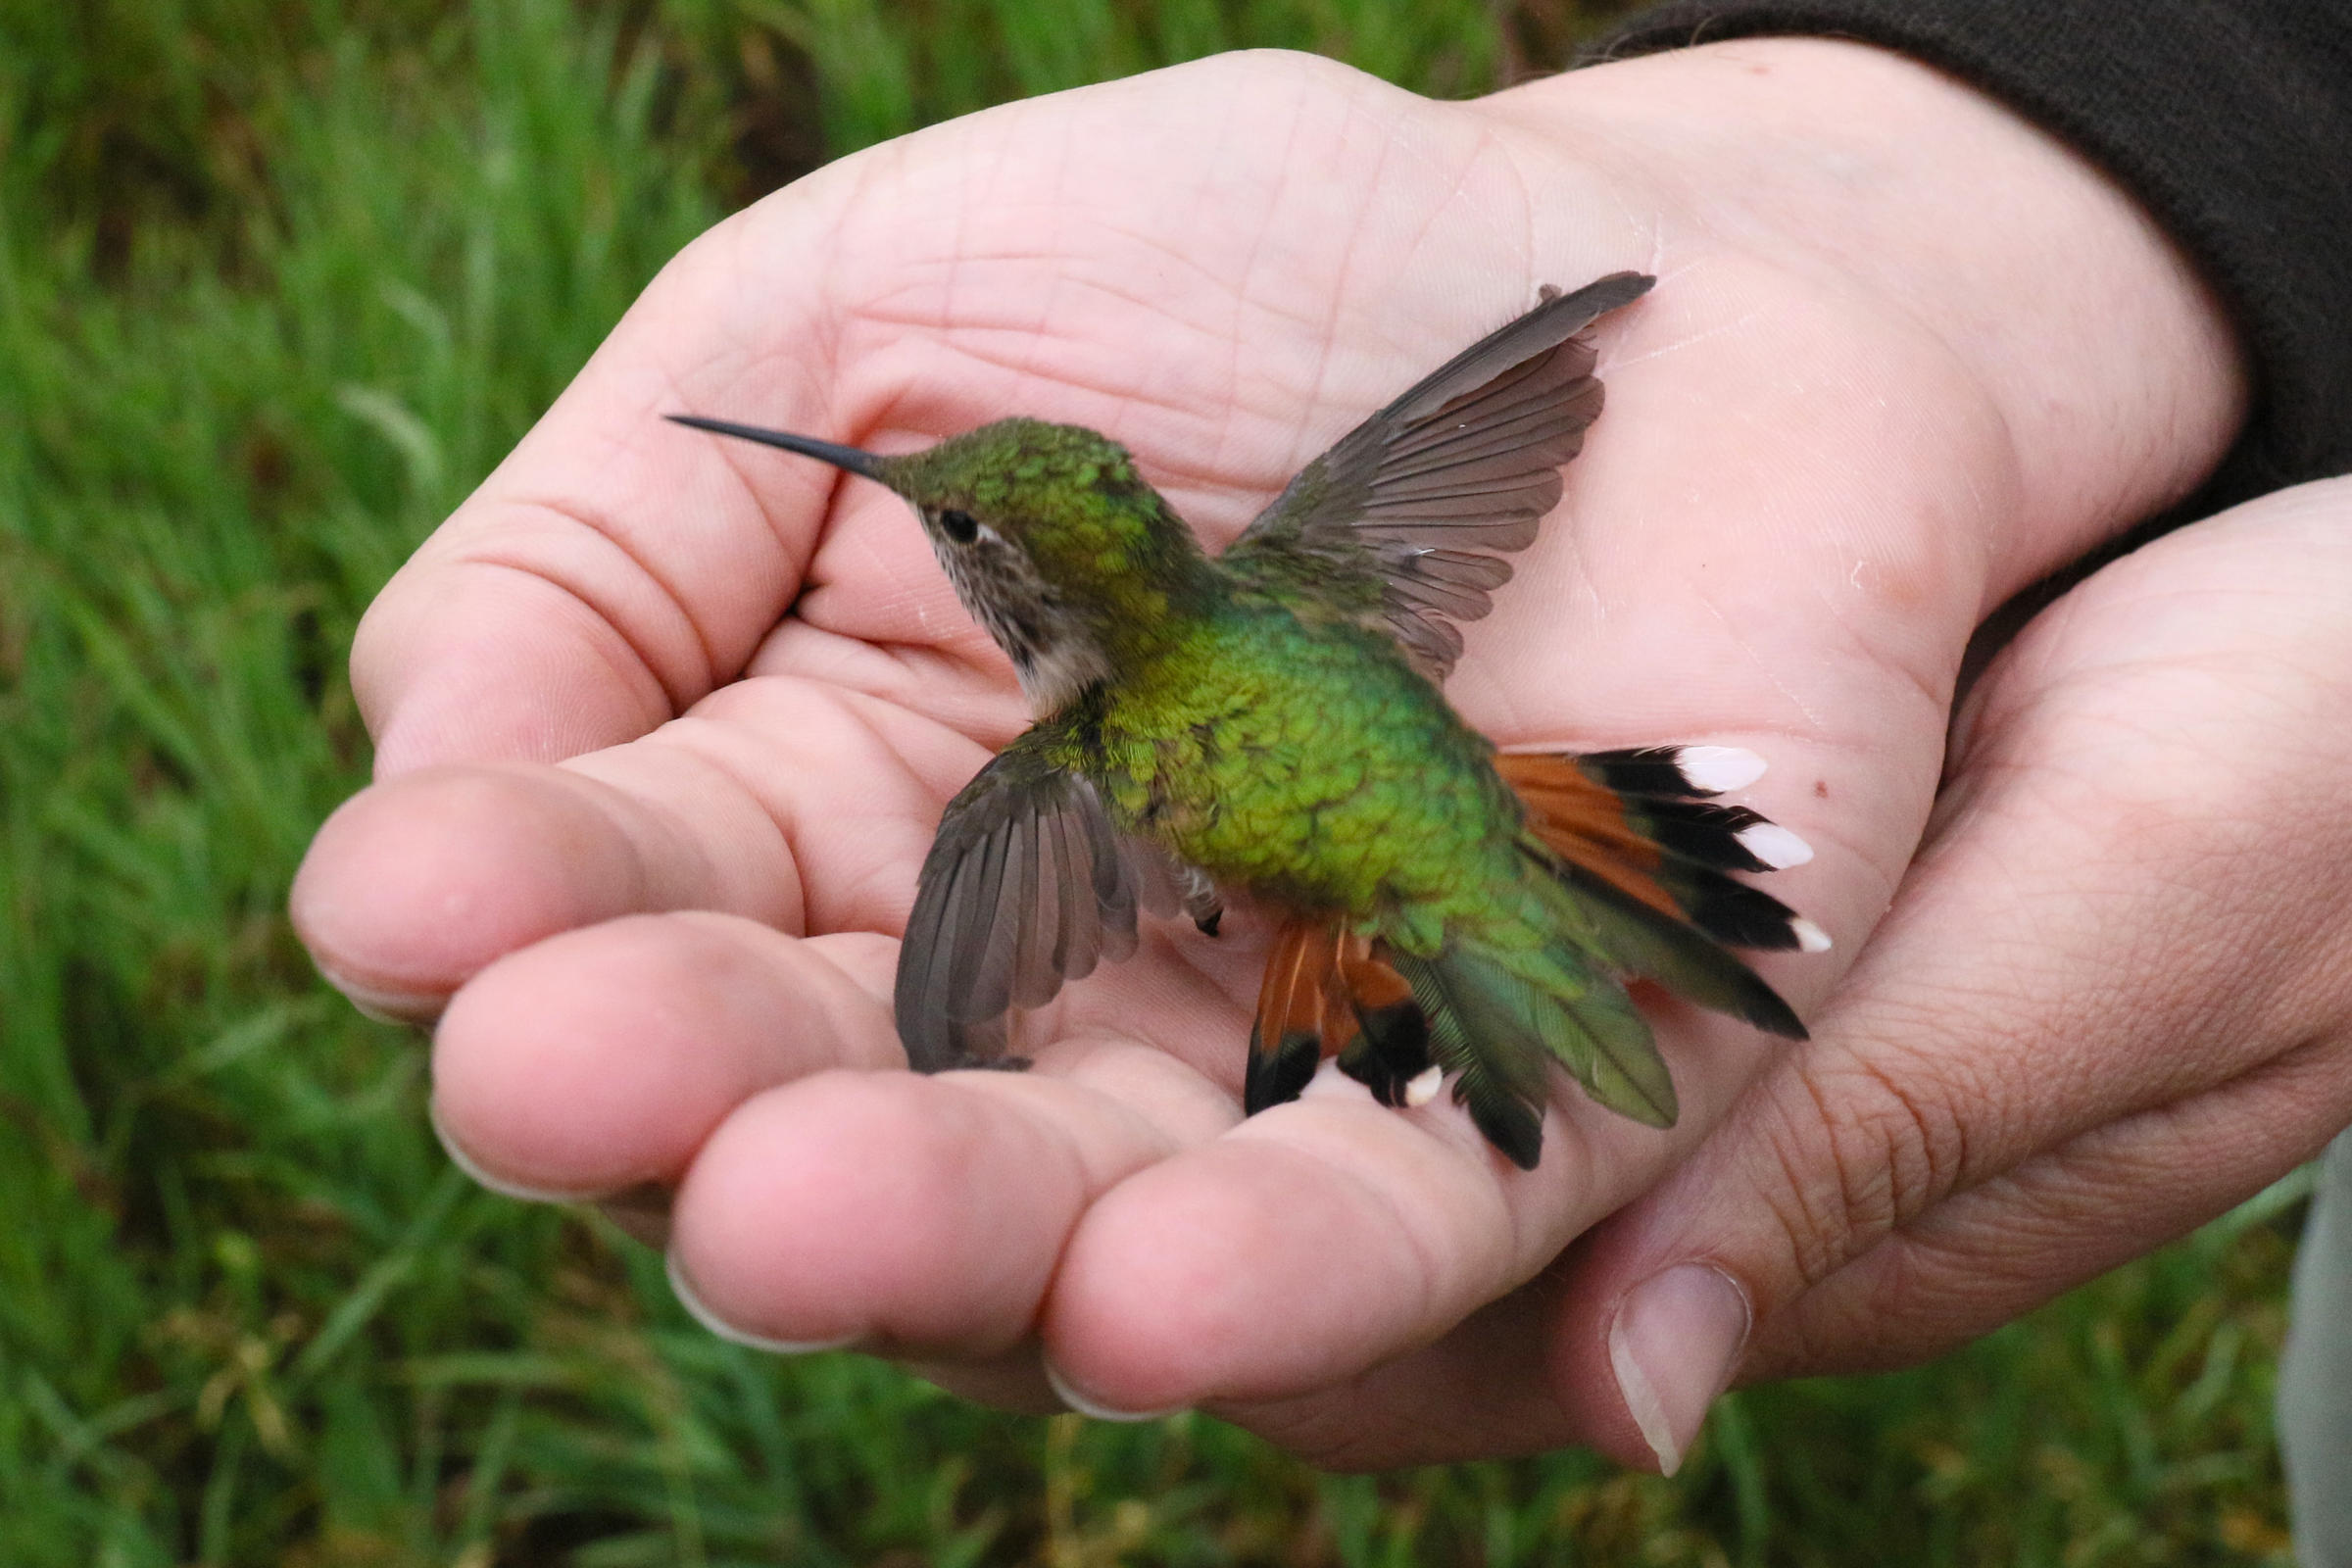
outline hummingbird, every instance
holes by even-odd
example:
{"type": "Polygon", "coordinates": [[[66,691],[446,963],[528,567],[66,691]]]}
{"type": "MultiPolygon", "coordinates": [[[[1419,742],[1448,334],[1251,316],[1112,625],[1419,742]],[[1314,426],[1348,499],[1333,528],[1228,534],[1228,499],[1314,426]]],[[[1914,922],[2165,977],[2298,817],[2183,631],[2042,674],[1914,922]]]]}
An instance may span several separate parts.
{"type": "Polygon", "coordinates": [[[1212,558],[1120,445],[1090,429],[1011,416],[903,456],[685,414],[675,422],[802,454],[888,487],[909,503],[961,604],[1010,659],[1035,721],[949,802],[919,878],[895,975],[895,1023],[915,1070],[1009,1064],[1010,1017],[1137,947],[1139,911],[1189,916],[1203,935],[1217,934],[1226,890],[1248,895],[1275,920],[1244,1073],[1248,1113],[1295,1099],[1327,1058],[1389,1106],[1424,1103],[1451,1075],[1454,1095],[1492,1146],[1520,1168],[1536,1167],[1554,1063],[1603,1106],[1660,1128],[1678,1114],[1671,1072],[1624,984],[1637,978],[1791,1040],[1806,1034],[1790,1007],[1728,949],[1826,949],[1820,928],[1732,873],[1777,869],[1811,858],[1801,840],[1750,810],[1711,799],[1762,771],[1754,755],[1723,747],[1663,747],[1571,755],[1502,755],[1450,709],[1440,688],[1464,648],[1456,623],[1480,618],[1564,490],[1561,473],[1602,407],[1592,324],[1647,292],[1654,278],[1618,271],[1568,294],[1546,284],[1537,305],[1416,383],[1306,466],[1223,553],[1212,558]]]}

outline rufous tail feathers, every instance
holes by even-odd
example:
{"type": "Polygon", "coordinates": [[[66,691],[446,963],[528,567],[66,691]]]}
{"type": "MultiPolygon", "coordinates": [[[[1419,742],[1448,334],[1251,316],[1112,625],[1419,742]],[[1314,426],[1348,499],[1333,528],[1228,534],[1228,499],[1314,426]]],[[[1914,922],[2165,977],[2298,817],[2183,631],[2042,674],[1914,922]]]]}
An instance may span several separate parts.
{"type": "MultiPolygon", "coordinates": [[[[1752,755],[1726,748],[1696,747],[1497,757],[1494,765],[1527,809],[1522,851],[1566,893],[1568,940],[1615,977],[1648,979],[1690,1001],[1788,1038],[1804,1039],[1804,1027],[1787,1004],[1726,948],[1821,951],[1830,944],[1821,929],[1777,900],[1728,874],[1781,869],[1811,858],[1803,841],[1756,813],[1710,798],[1751,780],[1762,766],[1752,755]]],[[[1501,1069],[1508,1063],[1481,1063],[1480,1041],[1464,1038],[1463,1008],[1447,1001],[1447,986],[1481,972],[1468,952],[1433,959],[1406,958],[1328,916],[1297,915],[1279,928],[1264,974],[1249,1058],[1245,1102],[1250,1114],[1298,1096],[1323,1059],[1333,1057],[1386,1104],[1398,1105],[1431,1066],[1501,1069]],[[1434,1027],[1418,990],[1445,1014],[1434,1027]],[[1433,1028],[1446,1038],[1433,1051],[1433,1028]]],[[[1531,1033],[1603,1102],[1656,1126],[1673,1120],[1673,1091],[1636,1014],[1613,1007],[1565,977],[1520,998],[1501,1022],[1528,1010],[1531,1033]]],[[[1517,1163],[1533,1165],[1540,1144],[1532,1081],[1470,1084],[1481,1128],[1517,1163]]]]}
{"type": "Polygon", "coordinates": [[[1277,932],[1263,977],[1247,1070],[1244,1106],[1249,1114],[1298,1098],[1323,1058],[1337,1055],[1345,1071],[1367,1085],[1385,1105],[1402,1104],[1406,1086],[1432,1066],[1426,1023],[1407,984],[1371,940],[1328,918],[1301,915],[1285,922],[1277,932]]]}

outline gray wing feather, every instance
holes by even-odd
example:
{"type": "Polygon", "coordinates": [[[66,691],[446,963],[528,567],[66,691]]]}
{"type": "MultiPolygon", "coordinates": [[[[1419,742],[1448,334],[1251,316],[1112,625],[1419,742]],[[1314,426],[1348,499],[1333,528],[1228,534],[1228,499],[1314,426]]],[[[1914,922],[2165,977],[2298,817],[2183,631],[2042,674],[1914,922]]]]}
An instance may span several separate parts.
{"type": "Polygon", "coordinates": [[[1082,775],[1053,766],[1017,743],[984,768],[950,804],[924,865],[900,955],[894,996],[898,1028],[913,1068],[927,1072],[985,1063],[1004,1054],[1009,1008],[1042,1005],[1066,983],[1136,951],[1138,904],[1174,885],[1162,851],[1117,833],[1094,785],[1082,775]]]}
{"type": "MultiPolygon", "coordinates": [[[[1061,906],[1057,835],[1045,831],[1042,824],[1032,822],[1029,827],[1029,853],[1022,861],[1022,877],[1029,894],[1027,906],[1040,932],[1058,933],[1061,906]]],[[[1041,1005],[1056,994],[1064,979],[1053,935],[1026,944],[1014,943],[1015,966],[1010,999],[1012,1004],[1026,1008],[1041,1005]]]]}
{"type": "Polygon", "coordinates": [[[1477,619],[1492,610],[1490,593],[1511,577],[1510,564],[1494,555],[1524,549],[1563,491],[1559,468],[1580,451],[1586,429],[1601,410],[1602,388],[1592,372],[1597,356],[1584,330],[1597,317],[1640,297],[1654,279],[1620,271],[1565,296],[1548,289],[1540,306],[1466,350],[1371,417],[1306,467],[1226,553],[1226,564],[1248,576],[1271,577],[1342,605],[1359,604],[1435,678],[1449,672],[1463,646],[1453,622],[1477,619]]]}
{"type": "Polygon", "coordinates": [[[1120,841],[1097,800],[1095,810],[1084,816],[1092,853],[1097,908],[1098,953],[1101,959],[1118,963],[1131,956],[1137,949],[1138,874],[1121,853],[1120,841]]]}
{"type": "Polygon", "coordinates": [[[1054,826],[1061,841],[1062,883],[1061,925],[1054,950],[1061,956],[1061,971],[1065,978],[1077,978],[1091,972],[1099,960],[1099,906],[1093,897],[1093,849],[1086,825],[1079,813],[1065,809],[1054,816],[1054,826]]]}

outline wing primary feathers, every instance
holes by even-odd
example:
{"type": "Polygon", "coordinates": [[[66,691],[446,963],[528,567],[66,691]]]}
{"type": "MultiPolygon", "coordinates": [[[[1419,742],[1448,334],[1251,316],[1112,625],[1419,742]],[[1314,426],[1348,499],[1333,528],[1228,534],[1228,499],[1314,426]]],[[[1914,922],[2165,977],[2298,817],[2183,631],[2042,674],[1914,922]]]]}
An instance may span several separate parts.
{"type": "Polygon", "coordinates": [[[976,924],[967,944],[973,955],[968,971],[956,987],[958,1021],[981,1021],[1001,1015],[1009,1006],[1017,950],[1031,906],[1019,898],[1019,860],[1026,853],[1030,819],[1015,814],[990,842],[986,874],[976,890],[985,904],[974,908],[976,924]]]}
{"type": "Polygon", "coordinates": [[[1091,957],[1081,963],[1077,951],[1080,945],[1080,928],[1094,912],[1091,895],[1082,896],[1077,858],[1070,842],[1069,825],[1058,817],[1042,826],[1053,847],[1056,918],[1052,931],[1051,963],[1057,979],[1077,970],[1091,969],[1091,957]]]}
{"type": "Polygon", "coordinates": [[[1491,422],[1525,407],[1558,411],[1574,422],[1597,413],[1597,407],[1580,408],[1580,400],[1599,398],[1598,383],[1589,379],[1598,358],[1592,337],[1581,330],[1552,350],[1527,361],[1518,371],[1460,398],[1419,424],[1411,435],[1394,443],[1392,450],[1408,458],[1452,438],[1449,430],[1491,422]]]}
{"type": "Polygon", "coordinates": [[[951,865],[946,893],[933,929],[933,947],[922,960],[928,983],[923,999],[926,1012],[951,1026],[960,1021],[954,1001],[955,978],[960,953],[958,942],[970,928],[969,906],[974,901],[982,869],[967,858],[951,865]]]}
{"type": "Polygon", "coordinates": [[[1465,485],[1515,480],[1522,485],[1548,472],[1553,466],[1544,460],[1559,445],[1576,438],[1589,418],[1585,411],[1571,404],[1520,409],[1505,418],[1485,424],[1466,426],[1446,440],[1417,446],[1406,456],[1393,450],[1381,466],[1385,491],[1409,494],[1444,483],[1465,485]]]}
{"type": "Polygon", "coordinates": [[[901,949],[893,1000],[911,1066],[926,1072],[992,1063],[1006,1050],[1009,1009],[1044,1004],[1066,981],[1087,975],[1103,959],[1127,956],[1137,946],[1136,914],[1144,878],[1113,826],[1092,782],[1047,759],[1054,737],[1033,729],[990,763],[949,804],[922,870],[901,949]]]}
{"type": "Polygon", "coordinates": [[[1655,280],[1621,271],[1565,296],[1546,284],[1541,303],[1423,378],[1305,467],[1225,555],[1235,574],[1338,607],[1367,626],[1387,630],[1423,672],[1442,680],[1461,654],[1462,638],[1451,622],[1476,619],[1493,608],[1486,592],[1507,578],[1507,569],[1467,578],[1458,563],[1525,549],[1564,491],[1559,466],[1574,457],[1603,402],[1600,384],[1592,374],[1597,354],[1583,330],[1600,315],[1638,299],[1655,280]],[[1456,558],[1449,569],[1423,566],[1420,558],[1439,548],[1456,558]]]}
{"type": "Polygon", "coordinates": [[[1491,609],[1491,601],[1482,590],[1461,587],[1437,579],[1416,577],[1406,577],[1396,585],[1396,592],[1415,608],[1432,610],[1465,619],[1478,617],[1491,609]]]}
{"type": "Polygon", "coordinates": [[[1462,426],[1478,422],[1479,416],[1543,399],[1541,387],[1531,393],[1528,383],[1554,371],[1566,371],[1557,378],[1570,381],[1590,368],[1576,366],[1572,356],[1564,366],[1560,355],[1539,349],[1485,382],[1455,394],[1448,402],[1423,413],[1419,404],[1406,405],[1404,398],[1393,407],[1401,419],[1388,443],[1393,456],[1411,457],[1427,447],[1448,441],[1462,426]]]}
{"type": "Polygon", "coordinates": [[[936,844],[924,867],[923,881],[904,936],[894,991],[894,1004],[901,1035],[914,1070],[932,1072],[955,1065],[961,1053],[953,1021],[942,1003],[946,993],[946,973],[951,959],[940,935],[955,913],[960,868],[954,857],[943,858],[941,845],[936,844]]]}
{"type": "Polygon", "coordinates": [[[1467,588],[1492,591],[1508,582],[1514,573],[1511,564],[1500,559],[1441,549],[1420,549],[1412,552],[1402,564],[1408,566],[1416,576],[1467,588]]]}
{"type": "Polygon", "coordinates": [[[1435,475],[1451,473],[1459,483],[1514,475],[1526,478],[1548,470],[1553,466],[1544,461],[1557,445],[1575,442],[1601,408],[1600,382],[1590,381],[1590,392],[1546,404],[1519,405],[1494,411],[1482,422],[1465,424],[1445,439],[1392,447],[1380,466],[1385,486],[1408,490],[1435,475]]]}
{"type": "Polygon", "coordinates": [[[1434,620],[1401,606],[1386,616],[1386,626],[1405,651],[1436,678],[1441,677],[1458,659],[1464,648],[1462,637],[1456,628],[1445,620],[1434,620]]]}
{"type": "Polygon", "coordinates": [[[1138,945],[1137,915],[1138,907],[1137,890],[1127,860],[1107,817],[1099,808],[1084,817],[1094,842],[1096,894],[1102,934],[1100,957],[1116,963],[1132,956],[1138,945]]]}
{"type": "MultiPolygon", "coordinates": [[[[1432,609],[1460,620],[1476,619],[1492,609],[1489,592],[1508,581],[1513,572],[1509,563],[1496,558],[1439,549],[1393,547],[1384,553],[1393,600],[1416,612],[1432,609]]],[[[1421,624],[1432,624],[1418,612],[1409,618],[1421,624]]]]}
{"type": "Polygon", "coordinates": [[[1532,311],[1470,347],[1410,389],[1391,406],[1404,418],[1418,418],[1443,410],[1446,403],[1493,380],[1496,375],[1564,341],[1598,317],[1633,301],[1651,288],[1655,278],[1629,271],[1611,273],[1571,293],[1543,301],[1532,311]]]}
{"type": "Polygon", "coordinates": [[[1022,865],[1022,879],[1027,891],[1028,927],[1025,940],[1018,944],[1011,1003],[1024,1008],[1040,1006],[1054,996],[1064,980],[1058,965],[1058,943],[1063,911],[1060,896],[1057,837],[1050,823],[1031,823],[1030,832],[1031,855],[1022,865]]]}
{"type": "Polygon", "coordinates": [[[1099,956],[1099,904],[1094,895],[1091,847],[1087,842],[1084,826],[1065,815],[1056,818],[1061,883],[1061,927],[1056,945],[1059,972],[1065,977],[1081,977],[1094,971],[1099,956]]]}
{"type": "Polygon", "coordinates": [[[1409,519],[1431,528],[1493,526],[1509,523],[1522,521],[1534,527],[1546,508],[1498,504],[1493,495],[1449,488],[1419,495],[1391,495],[1385,492],[1362,508],[1359,514],[1369,527],[1396,519],[1409,519]]]}
{"type": "Polygon", "coordinates": [[[1533,541],[1540,529],[1540,517],[1535,515],[1499,516],[1488,515],[1461,520],[1391,523],[1375,519],[1362,525],[1360,543],[1376,548],[1385,559],[1394,550],[1412,551],[1431,548],[1517,551],[1533,541]]]}

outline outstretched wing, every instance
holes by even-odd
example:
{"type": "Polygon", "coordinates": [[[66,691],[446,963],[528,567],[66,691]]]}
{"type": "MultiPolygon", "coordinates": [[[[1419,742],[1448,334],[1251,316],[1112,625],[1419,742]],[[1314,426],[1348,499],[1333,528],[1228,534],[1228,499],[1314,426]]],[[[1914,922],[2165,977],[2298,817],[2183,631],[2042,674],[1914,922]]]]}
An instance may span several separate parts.
{"type": "Polygon", "coordinates": [[[985,1064],[1004,1056],[1008,1009],[1040,1005],[1105,959],[1117,962],[1136,950],[1138,906],[1166,914],[1181,906],[1213,933],[1218,904],[1206,881],[1149,844],[1116,831],[1093,783],[1046,756],[1050,739],[1033,729],[993,760],[949,805],[920,875],[899,960],[894,994],[897,1027],[914,1069],[929,1072],[985,1064]]]}
{"type": "Polygon", "coordinates": [[[1564,296],[1547,286],[1542,304],[1460,354],[1352,431],[1300,472],[1223,556],[1224,564],[1245,577],[1331,607],[1390,632],[1427,674],[1443,679],[1463,649],[1455,622],[1476,619],[1492,610],[1491,591],[1509,579],[1512,567],[1498,555],[1527,547],[1563,491],[1559,467],[1576,455],[1603,401],[1593,346],[1581,332],[1596,318],[1641,296],[1655,280],[1647,275],[1619,271],[1564,296]]]}

